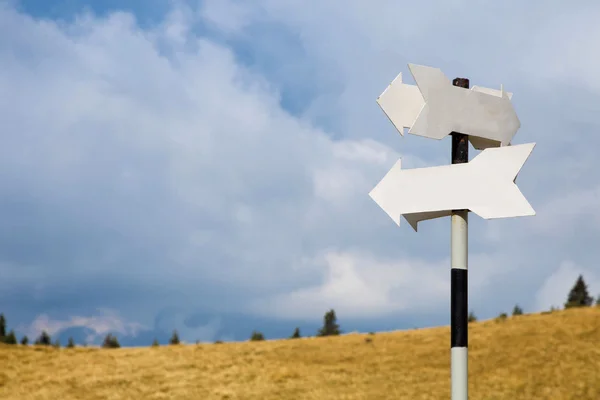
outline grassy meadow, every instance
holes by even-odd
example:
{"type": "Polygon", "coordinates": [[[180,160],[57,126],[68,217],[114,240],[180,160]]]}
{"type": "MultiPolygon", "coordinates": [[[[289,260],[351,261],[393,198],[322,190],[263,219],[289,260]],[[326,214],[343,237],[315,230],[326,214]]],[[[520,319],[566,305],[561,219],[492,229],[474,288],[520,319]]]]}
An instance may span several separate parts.
{"type": "MultiPolygon", "coordinates": [[[[156,347],[108,349],[93,348],[57,349],[50,347],[1,345],[0,350],[0,400],[136,399],[195,400],[254,399],[258,400],[341,399],[349,400],[420,399],[450,399],[449,327],[387,333],[355,334],[333,337],[218,344],[197,344],[156,347]]],[[[564,400],[600,400],[600,306],[510,317],[504,321],[490,320],[470,324],[469,395],[470,400],[564,400]]]]}

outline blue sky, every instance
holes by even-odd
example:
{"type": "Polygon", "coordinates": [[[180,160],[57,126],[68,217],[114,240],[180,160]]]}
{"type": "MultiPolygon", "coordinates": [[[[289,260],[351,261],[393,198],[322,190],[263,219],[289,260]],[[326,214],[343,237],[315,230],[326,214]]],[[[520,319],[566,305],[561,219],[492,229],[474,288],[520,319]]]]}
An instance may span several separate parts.
{"type": "Polygon", "coordinates": [[[314,334],[328,308],[336,309],[343,330],[377,331],[449,324],[449,219],[424,222],[416,235],[405,223],[399,229],[369,198],[368,193],[400,156],[406,168],[449,164],[450,142],[398,135],[374,100],[400,71],[410,79],[407,62],[439,67],[450,77],[469,77],[472,84],[509,90],[522,125],[513,143],[538,143],[517,182],[537,213],[536,217],[493,221],[470,218],[470,306],[480,318],[490,318],[518,303],[531,312],[561,305],[578,274],[583,274],[594,296],[600,293],[600,268],[597,263],[600,216],[599,136],[600,79],[597,74],[600,61],[593,51],[600,39],[598,2],[518,1],[493,2],[437,1],[416,5],[407,2],[347,0],[343,2],[315,0],[97,1],[28,1],[0,1],[0,114],[2,122],[0,156],[0,309],[19,334],[37,335],[42,328],[56,336],[96,342],[110,330],[128,345],[147,345],[155,336],[164,341],[177,328],[185,341],[246,340],[254,328],[270,337],[287,336],[299,325],[304,334],[314,334]]]}

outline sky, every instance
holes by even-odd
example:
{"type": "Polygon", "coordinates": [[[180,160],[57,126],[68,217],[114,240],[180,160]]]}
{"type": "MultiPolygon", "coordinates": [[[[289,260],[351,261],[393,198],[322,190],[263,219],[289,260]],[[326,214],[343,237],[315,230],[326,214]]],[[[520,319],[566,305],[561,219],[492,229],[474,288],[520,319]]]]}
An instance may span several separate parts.
{"type": "Polygon", "coordinates": [[[471,214],[469,228],[469,306],[480,319],[492,318],[519,303],[527,313],[562,305],[577,276],[582,273],[593,296],[600,294],[600,160],[596,154],[600,144],[600,59],[594,50],[600,40],[600,4],[596,1],[565,2],[545,0],[495,2],[456,0],[420,2],[343,0],[188,0],[0,0],[0,244],[0,310],[19,335],[37,336],[44,328],[54,337],[97,343],[110,331],[125,345],[146,346],[156,337],[164,343],[175,328],[184,341],[246,340],[255,328],[270,338],[289,336],[298,325],[303,335],[314,335],[326,311],[334,308],[343,331],[379,331],[449,325],[450,219],[421,222],[417,234],[404,222],[399,228],[367,195],[400,157],[405,169],[449,164],[450,138],[436,141],[411,135],[400,136],[375,101],[399,72],[411,84],[408,62],[441,68],[449,78],[466,77],[475,85],[508,90],[522,125],[512,143],[537,143],[516,183],[538,214],[532,217],[485,221],[471,214]]]}

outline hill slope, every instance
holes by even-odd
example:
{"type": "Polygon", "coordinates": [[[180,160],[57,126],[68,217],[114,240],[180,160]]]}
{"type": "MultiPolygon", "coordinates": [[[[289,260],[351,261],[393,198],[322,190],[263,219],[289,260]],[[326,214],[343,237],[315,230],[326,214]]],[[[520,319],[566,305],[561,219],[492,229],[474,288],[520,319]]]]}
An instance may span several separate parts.
{"type": "MultiPolygon", "coordinates": [[[[450,399],[449,358],[449,327],[399,332],[297,340],[172,346],[168,347],[128,349],[62,349],[9,346],[0,347],[0,398],[8,400],[49,399],[179,399],[209,400],[214,399],[348,399],[450,399]]],[[[470,400],[563,399],[600,400],[600,307],[591,308],[512,317],[500,322],[493,320],[470,324],[470,400]]]]}

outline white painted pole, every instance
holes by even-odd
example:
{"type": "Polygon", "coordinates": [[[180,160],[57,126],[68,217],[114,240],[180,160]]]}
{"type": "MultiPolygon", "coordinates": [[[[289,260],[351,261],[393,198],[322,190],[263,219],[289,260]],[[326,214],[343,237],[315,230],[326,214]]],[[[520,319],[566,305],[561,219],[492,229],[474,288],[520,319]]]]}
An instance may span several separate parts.
{"type": "Polygon", "coordinates": [[[451,217],[451,380],[452,400],[468,400],[468,268],[468,210],[454,211],[451,217]]]}
{"type": "MultiPolygon", "coordinates": [[[[451,217],[451,400],[468,400],[468,210],[453,210],[451,217]]],[[[468,136],[457,132],[452,132],[452,164],[468,163],[468,136]]],[[[452,85],[468,89],[470,80],[462,78],[455,78],[452,85]]]]}

